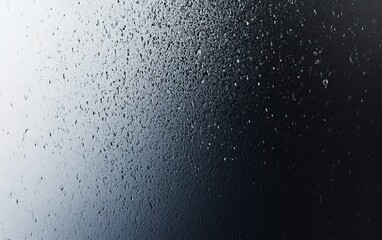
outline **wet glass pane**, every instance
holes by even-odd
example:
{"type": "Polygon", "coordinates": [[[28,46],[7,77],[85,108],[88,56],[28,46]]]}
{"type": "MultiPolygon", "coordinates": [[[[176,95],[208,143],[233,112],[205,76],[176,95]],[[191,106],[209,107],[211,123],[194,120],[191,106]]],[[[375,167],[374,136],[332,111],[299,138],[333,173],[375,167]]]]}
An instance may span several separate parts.
{"type": "Polygon", "coordinates": [[[382,199],[382,2],[374,0],[364,1],[240,0],[234,1],[138,0],[51,1],[45,0],[0,0],[0,239],[382,239],[382,199]]]}

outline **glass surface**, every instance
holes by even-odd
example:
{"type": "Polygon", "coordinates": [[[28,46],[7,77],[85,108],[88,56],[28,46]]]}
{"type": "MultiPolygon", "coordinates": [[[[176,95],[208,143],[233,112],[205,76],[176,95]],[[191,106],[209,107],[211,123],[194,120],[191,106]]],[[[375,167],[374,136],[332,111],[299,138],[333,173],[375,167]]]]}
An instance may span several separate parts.
{"type": "Polygon", "coordinates": [[[0,239],[333,239],[381,239],[382,209],[382,124],[382,1],[328,1],[314,0],[254,1],[114,0],[72,1],[32,0],[0,0],[0,239]]]}

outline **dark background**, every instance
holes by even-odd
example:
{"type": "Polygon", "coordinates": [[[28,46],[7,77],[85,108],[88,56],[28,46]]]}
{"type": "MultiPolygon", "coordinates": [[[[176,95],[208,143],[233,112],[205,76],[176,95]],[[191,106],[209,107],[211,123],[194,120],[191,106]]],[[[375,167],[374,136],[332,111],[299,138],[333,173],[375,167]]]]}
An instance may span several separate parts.
{"type": "Polygon", "coordinates": [[[166,207],[174,206],[167,215],[167,231],[160,230],[164,239],[371,239],[380,239],[382,235],[382,195],[381,191],[382,175],[382,19],[382,2],[378,1],[242,1],[215,3],[214,7],[221,11],[208,13],[210,23],[195,23],[205,28],[207,50],[197,66],[178,74],[192,83],[177,97],[179,102],[187,102],[189,110],[185,112],[186,126],[190,122],[197,126],[187,130],[178,130],[175,135],[178,140],[173,153],[179,161],[166,177],[168,182],[178,176],[183,180],[174,187],[166,207]],[[211,27],[218,18],[224,19],[217,34],[211,27]],[[199,84],[204,79],[205,84],[199,84]]]}

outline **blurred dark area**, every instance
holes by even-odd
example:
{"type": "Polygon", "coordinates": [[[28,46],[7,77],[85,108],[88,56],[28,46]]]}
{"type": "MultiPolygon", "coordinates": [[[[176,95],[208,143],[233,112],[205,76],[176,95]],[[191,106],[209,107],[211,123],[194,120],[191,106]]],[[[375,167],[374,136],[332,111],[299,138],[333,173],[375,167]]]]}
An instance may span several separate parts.
{"type": "MultiPolygon", "coordinates": [[[[382,235],[382,195],[381,191],[382,173],[382,1],[293,1],[278,2],[268,1],[257,2],[243,1],[230,5],[230,9],[237,12],[231,27],[231,43],[226,50],[232,59],[241,59],[229,68],[226,80],[238,83],[227,91],[232,98],[223,101],[231,105],[229,109],[218,114],[229,130],[218,136],[226,143],[216,151],[215,160],[227,157],[228,161],[216,166],[219,170],[215,178],[216,190],[222,194],[211,203],[215,208],[214,222],[211,227],[215,234],[205,239],[380,239],[382,235]]],[[[227,58],[222,58],[222,63],[228,62],[227,58]]]]}

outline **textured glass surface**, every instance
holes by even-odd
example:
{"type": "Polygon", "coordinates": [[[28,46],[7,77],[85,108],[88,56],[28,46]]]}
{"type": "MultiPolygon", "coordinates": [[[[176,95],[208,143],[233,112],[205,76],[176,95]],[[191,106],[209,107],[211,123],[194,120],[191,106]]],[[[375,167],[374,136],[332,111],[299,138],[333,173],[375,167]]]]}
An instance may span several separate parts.
{"type": "Polygon", "coordinates": [[[382,1],[343,1],[301,0],[265,1],[107,0],[77,1],[39,0],[0,0],[0,239],[315,239],[381,239],[382,209],[382,153],[382,1]]]}

